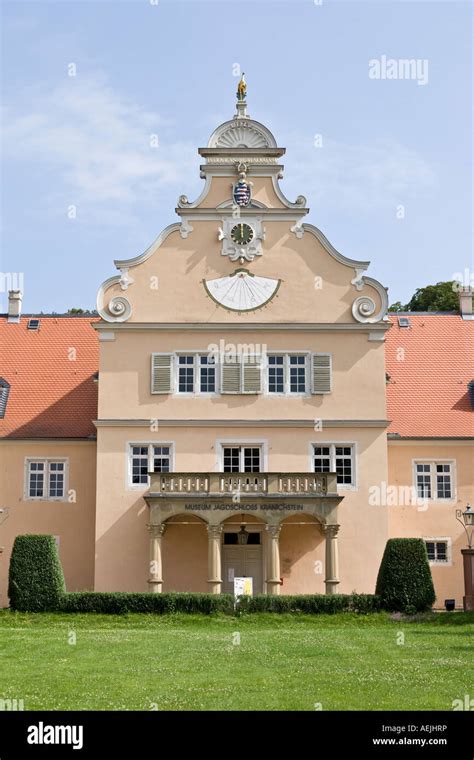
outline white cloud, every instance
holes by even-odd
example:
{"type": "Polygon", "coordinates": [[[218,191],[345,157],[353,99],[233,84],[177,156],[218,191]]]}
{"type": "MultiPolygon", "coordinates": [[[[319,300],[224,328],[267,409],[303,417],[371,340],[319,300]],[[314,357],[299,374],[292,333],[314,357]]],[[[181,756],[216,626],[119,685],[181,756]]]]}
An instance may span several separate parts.
{"type": "MultiPolygon", "coordinates": [[[[77,204],[82,220],[95,223],[132,226],[140,216],[139,205],[165,206],[171,215],[176,197],[182,192],[192,197],[192,187],[199,187],[197,145],[192,141],[176,141],[171,123],[158,114],[148,111],[114,90],[103,77],[77,75],[53,90],[36,89],[17,96],[15,104],[6,109],[3,145],[4,157],[22,160],[47,172],[48,185],[51,189],[41,203],[51,213],[62,217],[68,204],[77,204]],[[150,147],[151,134],[158,136],[160,148],[150,147]]],[[[315,147],[311,136],[289,131],[285,140],[288,149],[286,177],[281,188],[293,201],[299,193],[306,195],[310,206],[315,207],[322,199],[328,208],[363,213],[404,203],[434,185],[436,180],[433,170],[419,154],[393,141],[363,144],[335,141],[323,136],[323,147],[315,147]]]]}
{"type": "MultiPolygon", "coordinates": [[[[62,185],[48,197],[48,203],[53,213],[59,201],[63,213],[65,197],[82,208],[93,219],[98,219],[101,213],[100,205],[130,207],[135,203],[157,202],[165,189],[168,196],[171,186],[177,194],[187,189],[182,187],[183,179],[197,173],[196,147],[186,142],[167,141],[171,125],[158,114],[147,111],[114,91],[101,76],[89,77],[69,77],[67,82],[53,91],[46,92],[37,90],[6,110],[4,121],[3,149],[5,158],[28,161],[54,171],[62,185]],[[151,147],[154,134],[158,137],[159,147],[151,147]]],[[[130,221],[130,217],[126,214],[124,220],[130,221]]]]}
{"type": "Polygon", "coordinates": [[[322,136],[322,147],[315,147],[312,141],[306,138],[302,140],[300,135],[290,134],[287,141],[288,185],[308,197],[311,206],[321,200],[330,208],[344,208],[352,212],[367,213],[377,209],[393,207],[407,202],[421,192],[428,192],[436,183],[435,171],[420,154],[392,140],[379,141],[373,144],[352,144],[335,141],[322,136]]]}

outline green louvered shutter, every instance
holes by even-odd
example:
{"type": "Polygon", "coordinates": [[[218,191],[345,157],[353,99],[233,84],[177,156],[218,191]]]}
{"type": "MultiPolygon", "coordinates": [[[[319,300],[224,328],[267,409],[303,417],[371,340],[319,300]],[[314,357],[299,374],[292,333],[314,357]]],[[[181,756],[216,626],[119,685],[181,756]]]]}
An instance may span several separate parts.
{"type": "Polygon", "coordinates": [[[312,394],[323,394],[330,393],[332,389],[332,358],[331,354],[315,353],[312,356],[312,394]]]}
{"type": "Polygon", "coordinates": [[[221,392],[224,394],[239,394],[241,391],[241,361],[236,357],[231,359],[227,359],[223,358],[221,365],[221,392]]]}
{"type": "Polygon", "coordinates": [[[152,356],[152,367],[151,390],[152,394],[167,394],[171,393],[172,373],[172,354],[162,354],[154,353],[152,356]]]}
{"type": "Polygon", "coordinates": [[[262,377],[261,360],[260,356],[243,356],[243,393],[261,393],[262,377]]]}

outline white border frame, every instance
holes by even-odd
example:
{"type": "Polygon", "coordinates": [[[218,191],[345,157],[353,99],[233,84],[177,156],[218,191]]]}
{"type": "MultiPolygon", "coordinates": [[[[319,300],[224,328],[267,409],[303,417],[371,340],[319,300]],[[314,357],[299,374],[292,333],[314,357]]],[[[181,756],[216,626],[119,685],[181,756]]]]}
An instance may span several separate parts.
{"type": "Polygon", "coordinates": [[[416,493],[418,493],[417,486],[417,479],[416,464],[429,464],[433,465],[442,464],[447,464],[451,465],[451,476],[452,494],[451,498],[438,498],[438,496],[433,496],[437,489],[432,487],[437,485],[434,479],[436,475],[436,471],[430,471],[432,497],[419,497],[424,498],[430,503],[434,503],[453,504],[457,502],[457,480],[456,459],[434,458],[430,457],[426,458],[419,457],[421,458],[412,458],[412,484],[415,489],[416,493]]]}
{"type": "Polygon", "coordinates": [[[452,554],[452,537],[448,536],[434,537],[429,537],[423,536],[422,539],[425,543],[428,542],[446,542],[446,549],[447,561],[433,560],[428,559],[430,566],[441,567],[448,567],[453,565],[452,554]]]}
{"type": "Polygon", "coordinates": [[[337,484],[337,491],[341,490],[355,492],[359,491],[358,474],[358,442],[356,441],[333,440],[329,441],[315,441],[314,439],[309,442],[309,459],[310,457],[309,471],[314,473],[314,446],[351,446],[353,453],[352,458],[353,462],[353,482],[351,485],[345,484],[337,484]]]}
{"type": "Polygon", "coordinates": [[[24,501],[35,502],[67,502],[69,489],[69,457],[42,457],[26,456],[24,462],[24,487],[23,491],[24,501]],[[47,464],[44,471],[45,477],[44,481],[48,495],[40,497],[36,496],[34,497],[29,495],[29,473],[30,463],[41,462],[47,464]],[[64,463],[64,495],[61,497],[49,497],[49,467],[50,463],[64,463]]]}
{"type": "Polygon", "coordinates": [[[150,467],[151,456],[150,451],[150,446],[166,446],[170,447],[170,473],[175,472],[175,445],[174,441],[148,440],[149,441],[140,440],[138,441],[127,441],[125,445],[125,475],[126,491],[137,491],[144,490],[150,487],[150,479],[148,476],[148,483],[132,484],[132,470],[131,463],[132,457],[131,446],[137,446],[148,447],[148,462],[150,467]]]}
{"type": "Polygon", "coordinates": [[[224,473],[223,464],[223,451],[224,447],[232,446],[239,447],[260,447],[262,455],[261,468],[260,473],[263,474],[268,473],[268,439],[230,438],[228,439],[216,439],[215,443],[216,459],[216,464],[217,472],[224,473]]]}

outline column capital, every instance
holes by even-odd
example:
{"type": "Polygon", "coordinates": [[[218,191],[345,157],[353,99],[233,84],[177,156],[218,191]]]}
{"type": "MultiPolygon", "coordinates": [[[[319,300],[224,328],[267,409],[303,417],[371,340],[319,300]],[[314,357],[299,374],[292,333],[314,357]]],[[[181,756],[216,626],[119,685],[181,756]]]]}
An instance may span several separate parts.
{"type": "Polygon", "coordinates": [[[281,525],[277,524],[268,524],[265,526],[265,530],[269,533],[270,538],[274,539],[278,539],[281,529],[281,525]]]}
{"type": "Polygon", "coordinates": [[[221,535],[223,531],[223,526],[221,525],[208,525],[207,527],[207,531],[209,535],[210,538],[216,538],[214,539],[220,538],[221,535]]]}
{"type": "Polygon", "coordinates": [[[323,534],[330,538],[336,538],[339,530],[340,526],[339,524],[325,524],[321,526],[321,527],[323,534]]]}
{"type": "Polygon", "coordinates": [[[166,525],[164,522],[159,524],[148,524],[147,527],[149,534],[151,538],[156,538],[161,537],[164,533],[166,529],[166,525]]]}

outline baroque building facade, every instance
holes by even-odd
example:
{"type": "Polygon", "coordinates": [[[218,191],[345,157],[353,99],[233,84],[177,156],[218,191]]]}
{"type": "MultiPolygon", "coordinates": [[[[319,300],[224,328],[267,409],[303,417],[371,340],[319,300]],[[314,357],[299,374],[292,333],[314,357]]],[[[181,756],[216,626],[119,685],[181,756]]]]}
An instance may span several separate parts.
{"type": "Polygon", "coordinates": [[[176,210],[178,221],[167,226],[142,256],[114,262],[118,272],[99,287],[97,301],[98,317],[20,316],[21,294],[11,292],[9,314],[0,319],[6,358],[1,371],[0,451],[2,455],[0,519],[0,594],[6,605],[7,565],[14,536],[25,532],[56,534],[69,589],[232,592],[234,577],[252,577],[254,593],[276,594],[373,592],[384,547],[389,536],[420,536],[426,541],[440,605],[446,595],[462,599],[462,533],[453,513],[472,499],[472,364],[472,309],[465,298],[460,315],[408,315],[389,318],[387,288],[365,273],[370,262],[353,260],[338,252],[317,227],[304,221],[309,210],[304,196],[288,201],[280,187],[283,151],[268,128],[248,116],[244,89],[239,89],[235,116],[214,130],[205,148],[201,148],[203,191],[194,202],[181,195],[176,210]],[[454,368],[450,357],[456,347],[462,352],[454,368]]]}

